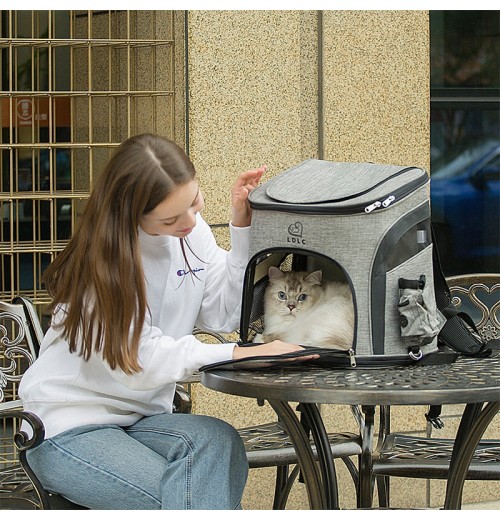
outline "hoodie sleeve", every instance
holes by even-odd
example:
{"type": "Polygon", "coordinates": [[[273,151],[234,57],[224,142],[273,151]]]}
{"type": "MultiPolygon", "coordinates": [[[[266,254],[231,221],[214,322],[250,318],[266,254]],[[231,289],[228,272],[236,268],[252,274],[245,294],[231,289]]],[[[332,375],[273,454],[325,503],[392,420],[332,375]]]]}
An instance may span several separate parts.
{"type": "Polygon", "coordinates": [[[208,345],[201,342],[191,335],[186,336],[176,339],[162,334],[161,330],[146,323],[143,328],[139,346],[139,363],[142,369],[139,373],[127,374],[119,368],[112,370],[107,363],[103,362],[111,377],[131,390],[150,390],[186,379],[202,366],[213,363],[227,360],[232,358],[234,343],[208,345]]]}
{"type": "Polygon", "coordinates": [[[242,298],[243,281],[248,259],[250,228],[239,228],[229,225],[231,241],[231,251],[226,251],[218,246],[212,233],[207,224],[203,221],[202,225],[207,226],[209,233],[205,234],[204,257],[208,258],[206,282],[201,306],[196,325],[204,330],[219,332],[231,332],[238,328],[242,298]]]}

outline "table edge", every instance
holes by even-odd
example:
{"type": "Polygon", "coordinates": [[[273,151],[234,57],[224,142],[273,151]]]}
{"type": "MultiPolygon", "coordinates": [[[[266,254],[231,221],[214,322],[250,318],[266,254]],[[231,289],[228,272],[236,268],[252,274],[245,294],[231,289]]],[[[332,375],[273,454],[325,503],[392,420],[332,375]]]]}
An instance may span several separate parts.
{"type": "Polygon", "coordinates": [[[250,382],[243,384],[237,381],[233,381],[223,378],[227,371],[221,370],[202,373],[201,382],[207,388],[228,394],[242,397],[293,402],[357,405],[418,405],[441,404],[456,404],[500,401],[500,386],[488,387],[477,389],[469,390],[470,393],[479,395],[469,395],[462,389],[442,389],[395,392],[391,390],[376,388],[365,389],[361,388],[333,388],[328,389],[311,387],[292,388],[264,386],[250,382]],[[272,396],[268,391],[272,389],[272,396]],[[323,396],[328,392],[328,397],[323,396]]]}

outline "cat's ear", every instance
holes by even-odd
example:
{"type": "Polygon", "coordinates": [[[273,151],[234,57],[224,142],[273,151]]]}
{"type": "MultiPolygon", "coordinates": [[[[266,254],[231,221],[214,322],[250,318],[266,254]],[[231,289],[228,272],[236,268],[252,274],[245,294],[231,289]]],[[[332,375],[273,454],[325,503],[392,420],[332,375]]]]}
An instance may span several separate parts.
{"type": "Polygon", "coordinates": [[[314,285],[321,285],[322,276],[322,272],[323,271],[320,270],[312,272],[305,277],[305,281],[314,285]]]}
{"type": "Polygon", "coordinates": [[[273,266],[271,266],[268,271],[269,279],[270,281],[273,280],[279,279],[284,277],[284,273],[279,269],[273,266]]]}

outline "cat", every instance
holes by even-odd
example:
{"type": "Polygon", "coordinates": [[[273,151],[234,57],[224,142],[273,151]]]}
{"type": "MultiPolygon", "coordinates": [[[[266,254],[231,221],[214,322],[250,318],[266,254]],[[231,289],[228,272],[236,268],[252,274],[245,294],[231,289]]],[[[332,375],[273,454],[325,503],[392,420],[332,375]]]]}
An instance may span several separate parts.
{"type": "Polygon", "coordinates": [[[264,295],[264,330],[253,339],[257,343],[266,343],[276,339],[301,345],[347,349],[352,348],[354,329],[354,310],[351,289],[347,283],[322,281],[322,271],[306,272],[300,271],[283,272],[275,267],[269,267],[269,282],[264,295]]]}

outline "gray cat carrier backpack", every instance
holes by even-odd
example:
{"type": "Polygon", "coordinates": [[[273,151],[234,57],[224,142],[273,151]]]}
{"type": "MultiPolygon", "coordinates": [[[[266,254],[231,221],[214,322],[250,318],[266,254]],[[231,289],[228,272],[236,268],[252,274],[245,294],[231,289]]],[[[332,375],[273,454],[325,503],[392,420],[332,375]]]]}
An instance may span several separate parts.
{"type": "Polygon", "coordinates": [[[438,337],[446,323],[448,332],[445,340],[439,342],[472,355],[484,355],[484,346],[462,322],[462,317],[452,311],[445,280],[437,260],[432,237],[428,173],[421,168],[367,163],[341,163],[310,159],[290,168],[252,191],[249,200],[253,211],[250,246],[250,255],[245,277],[240,328],[241,344],[249,344],[264,327],[264,293],[268,283],[268,270],[271,265],[285,271],[295,270],[304,271],[322,270],[324,278],[348,283],[351,288],[355,317],[353,346],[348,352],[337,349],[314,349],[321,352],[320,364],[330,360],[333,365],[384,364],[424,362],[438,352],[438,337]]]}

